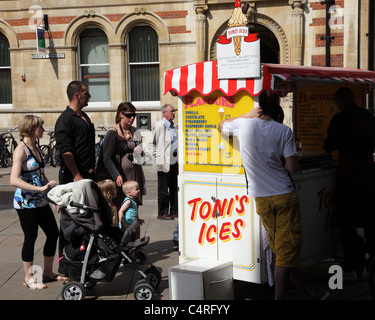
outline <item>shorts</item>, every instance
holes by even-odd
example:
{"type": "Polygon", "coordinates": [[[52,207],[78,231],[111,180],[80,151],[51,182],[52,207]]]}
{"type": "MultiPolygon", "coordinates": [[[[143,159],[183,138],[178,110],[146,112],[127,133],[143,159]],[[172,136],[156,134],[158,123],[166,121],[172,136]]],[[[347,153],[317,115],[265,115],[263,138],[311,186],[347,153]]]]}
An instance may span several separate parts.
{"type": "Polygon", "coordinates": [[[299,200],[295,191],[291,193],[281,195],[262,197],[258,197],[255,199],[256,203],[256,210],[262,221],[264,227],[267,233],[267,236],[271,250],[276,254],[276,266],[289,267],[298,267],[300,263],[300,253],[303,239],[302,234],[302,229],[299,200]]]}

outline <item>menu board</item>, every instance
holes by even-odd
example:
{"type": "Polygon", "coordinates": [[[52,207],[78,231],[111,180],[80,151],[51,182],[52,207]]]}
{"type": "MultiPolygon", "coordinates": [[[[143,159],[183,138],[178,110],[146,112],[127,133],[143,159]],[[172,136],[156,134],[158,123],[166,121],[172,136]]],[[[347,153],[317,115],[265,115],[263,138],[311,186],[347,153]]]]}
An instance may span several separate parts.
{"type": "MultiPolygon", "coordinates": [[[[339,110],[334,101],[334,95],[337,90],[343,86],[342,84],[340,85],[333,85],[299,86],[297,88],[295,117],[296,115],[296,139],[300,139],[302,151],[308,151],[325,152],[322,146],[327,134],[327,130],[331,119],[339,110]]],[[[355,96],[355,100],[358,105],[362,106],[362,86],[358,85],[349,85],[355,96]]]]}
{"type": "Polygon", "coordinates": [[[241,159],[238,139],[232,136],[221,135],[217,128],[220,121],[241,115],[254,108],[254,98],[245,91],[240,91],[234,96],[225,96],[219,92],[215,92],[208,96],[203,96],[194,91],[182,97],[182,123],[183,133],[182,142],[184,146],[184,160],[183,170],[191,172],[202,172],[244,174],[244,170],[241,159]]]}

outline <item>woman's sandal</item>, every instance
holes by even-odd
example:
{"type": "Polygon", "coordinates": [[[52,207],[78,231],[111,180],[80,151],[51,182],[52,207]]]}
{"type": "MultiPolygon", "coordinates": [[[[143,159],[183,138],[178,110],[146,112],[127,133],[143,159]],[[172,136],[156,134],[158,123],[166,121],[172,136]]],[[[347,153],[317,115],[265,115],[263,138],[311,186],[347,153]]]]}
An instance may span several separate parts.
{"type": "Polygon", "coordinates": [[[25,279],[23,283],[24,287],[30,288],[31,290],[35,290],[35,289],[39,290],[47,288],[47,286],[43,283],[38,283],[33,279],[27,282],[26,281],[25,279]]]}
{"type": "Polygon", "coordinates": [[[70,278],[57,274],[55,274],[51,277],[50,277],[43,275],[43,282],[45,283],[59,281],[68,281],[69,279],[70,278]]]}

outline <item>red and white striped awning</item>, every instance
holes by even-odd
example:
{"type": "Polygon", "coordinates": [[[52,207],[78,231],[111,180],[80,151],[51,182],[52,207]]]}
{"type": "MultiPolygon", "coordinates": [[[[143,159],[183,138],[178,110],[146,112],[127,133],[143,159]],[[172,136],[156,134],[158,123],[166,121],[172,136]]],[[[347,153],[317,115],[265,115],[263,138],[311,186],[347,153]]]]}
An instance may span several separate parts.
{"type": "Polygon", "coordinates": [[[268,68],[269,73],[270,73],[283,81],[295,82],[318,81],[327,81],[345,83],[351,83],[368,84],[375,83],[375,71],[349,68],[321,67],[297,66],[273,64],[265,64],[268,68]]]}
{"type": "Polygon", "coordinates": [[[267,67],[263,67],[262,76],[261,78],[244,79],[231,79],[219,80],[217,77],[217,61],[206,61],[185,66],[164,72],[164,94],[170,91],[175,95],[184,96],[193,91],[198,91],[201,95],[206,96],[218,90],[222,92],[224,95],[231,96],[235,95],[238,91],[243,90],[247,91],[250,95],[255,96],[259,95],[264,89],[271,88],[272,82],[272,75],[268,73],[267,67]]]}
{"type": "Polygon", "coordinates": [[[170,91],[174,95],[183,96],[194,90],[199,92],[201,95],[206,96],[217,90],[221,91],[224,95],[231,96],[235,95],[238,91],[243,90],[247,91],[250,95],[255,96],[259,95],[264,89],[273,89],[278,90],[276,83],[278,78],[280,84],[316,82],[327,83],[325,82],[341,83],[375,84],[375,71],[347,68],[321,67],[314,67],[283,65],[275,64],[262,64],[262,78],[234,79],[219,80],[217,77],[217,61],[206,61],[177,68],[164,73],[164,94],[170,91]]]}

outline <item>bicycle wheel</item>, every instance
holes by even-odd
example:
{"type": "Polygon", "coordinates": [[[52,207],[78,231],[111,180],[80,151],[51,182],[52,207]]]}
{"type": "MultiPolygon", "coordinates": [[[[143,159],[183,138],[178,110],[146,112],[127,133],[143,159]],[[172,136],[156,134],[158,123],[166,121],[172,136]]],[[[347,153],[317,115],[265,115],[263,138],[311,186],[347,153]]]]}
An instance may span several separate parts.
{"type": "Polygon", "coordinates": [[[100,151],[100,146],[101,148],[100,142],[99,142],[95,144],[95,159],[96,163],[95,164],[97,165],[99,159],[100,151]]]}
{"type": "Polygon", "coordinates": [[[59,151],[58,152],[57,148],[55,144],[52,148],[51,153],[51,164],[53,167],[57,167],[55,166],[60,165],[60,161],[59,156],[60,158],[59,151]]]}
{"type": "Polygon", "coordinates": [[[41,148],[41,153],[43,160],[45,164],[48,164],[50,159],[50,149],[48,145],[42,145],[41,148]]]}
{"type": "Polygon", "coordinates": [[[5,168],[8,167],[8,166],[10,162],[10,157],[8,149],[5,147],[4,147],[0,149],[0,166],[5,168]]]}
{"type": "Polygon", "coordinates": [[[375,256],[370,263],[368,273],[369,289],[372,299],[375,300],[375,256]]]}

